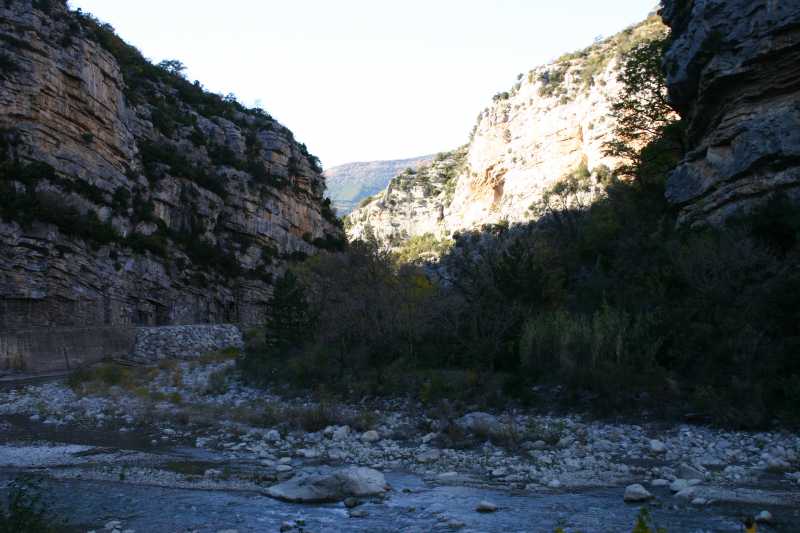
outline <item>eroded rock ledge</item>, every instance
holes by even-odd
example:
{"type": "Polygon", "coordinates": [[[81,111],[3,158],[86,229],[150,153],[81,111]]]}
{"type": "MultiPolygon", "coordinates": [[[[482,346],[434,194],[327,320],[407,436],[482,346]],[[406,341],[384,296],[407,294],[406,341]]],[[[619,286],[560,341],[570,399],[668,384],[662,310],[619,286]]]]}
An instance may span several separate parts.
{"type": "Polygon", "coordinates": [[[688,122],[689,154],[670,177],[667,190],[669,200],[682,207],[681,222],[687,224],[722,221],[740,209],[746,210],[766,200],[775,191],[785,191],[791,198],[800,199],[800,3],[764,0],[665,0],[661,16],[672,29],[673,40],[665,59],[670,99],[688,122]]]}

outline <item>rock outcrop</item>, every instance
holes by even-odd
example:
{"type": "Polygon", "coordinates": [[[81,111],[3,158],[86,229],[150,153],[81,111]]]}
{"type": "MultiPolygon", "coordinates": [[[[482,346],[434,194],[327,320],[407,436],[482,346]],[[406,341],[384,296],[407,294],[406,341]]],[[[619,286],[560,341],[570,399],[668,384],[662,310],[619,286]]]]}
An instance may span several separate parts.
{"type": "Polygon", "coordinates": [[[271,279],[288,260],[336,245],[342,234],[328,202],[323,200],[324,182],[318,162],[290,132],[262,110],[244,108],[232,98],[211,94],[182,77],[178,62],[154,66],[115,35],[112,28],[81,12],[69,12],[63,0],[6,0],[0,3],[0,329],[60,325],[148,325],[224,322],[259,322],[271,290],[271,279]]]}
{"type": "Polygon", "coordinates": [[[362,201],[384,189],[392,178],[408,168],[416,169],[420,166],[430,162],[435,157],[430,155],[410,159],[360,162],[349,163],[326,169],[324,173],[328,188],[328,194],[339,215],[347,215],[358,206],[362,201]]]}
{"type": "Polygon", "coordinates": [[[605,154],[605,144],[610,141],[615,124],[610,115],[612,106],[622,86],[617,80],[621,55],[640,43],[665,34],[666,30],[659,17],[653,15],[644,22],[580,52],[565,55],[550,65],[538,67],[519,77],[510,91],[495,95],[492,104],[480,113],[469,143],[465,149],[447,153],[413,175],[401,174],[370,204],[354,211],[346,220],[349,238],[357,238],[371,231],[383,243],[394,245],[410,237],[430,233],[439,238],[448,236],[458,231],[504,221],[521,222],[536,218],[530,207],[539,200],[546,189],[564,176],[581,168],[597,174],[622,162],[605,154]]]}
{"type": "Polygon", "coordinates": [[[777,190],[800,200],[800,3],[763,0],[664,0],[661,16],[672,29],[672,41],[665,58],[670,100],[688,123],[689,154],[670,176],[667,192],[669,200],[681,206],[681,222],[685,224],[720,222],[738,210],[746,210],[762,202],[777,190]]]}

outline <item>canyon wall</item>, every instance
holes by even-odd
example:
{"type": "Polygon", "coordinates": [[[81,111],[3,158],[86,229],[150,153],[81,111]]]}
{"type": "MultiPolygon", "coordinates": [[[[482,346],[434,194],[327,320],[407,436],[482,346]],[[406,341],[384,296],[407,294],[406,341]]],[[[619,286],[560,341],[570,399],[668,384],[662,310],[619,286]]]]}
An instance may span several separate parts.
{"type": "Polygon", "coordinates": [[[115,35],[112,28],[81,12],[70,12],[62,0],[2,0],[0,10],[0,332],[34,326],[149,325],[221,322],[260,323],[275,275],[290,261],[338,245],[343,235],[329,203],[323,199],[325,184],[318,162],[291,133],[261,109],[246,109],[233,98],[207,93],[198,82],[186,81],[177,62],[154,66],[115,35]]]}
{"type": "Polygon", "coordinates": [[[669,178],[667,190],[668,199],[681,207],[680,221],[685,224],[719,222],[740,210],[745,210],[764,202],[773,192],[782,191],[800,200],[800,3],[793,1],[754,0],[665,0],[662,15],[672,30],[672,40],[665,59],[670,100],[688,123],[689,154],[669,178]]]}
{"type": "Polygon", "coordinates": [[[563,56],[554,62],[520,75],[512,90],[495,95],[491,104],[480,113],[469,143],[464,148],[443,154],[428,166],[420,167],[415,174],[403,173],[396,177],[385,191],[348,216],[346,223],[349,238],[358,238],[369,232],[382,242],[395,245],[410,237],[430,233],[437,237],[447,237],[455,232],[504,221],[523,222],[536,217],[530,206],[540,200],[544,191],[566,175],[579,170],[597,175],[614,168],[622,162],[605,154],[605,144],[612,139],[615,123],[611,115],[611,107],[621,89],[618,74],[622,55],[638,44],[665,35],[666,29],[658,16],[654,15],[643,22],[584,50],[563,56]]]}

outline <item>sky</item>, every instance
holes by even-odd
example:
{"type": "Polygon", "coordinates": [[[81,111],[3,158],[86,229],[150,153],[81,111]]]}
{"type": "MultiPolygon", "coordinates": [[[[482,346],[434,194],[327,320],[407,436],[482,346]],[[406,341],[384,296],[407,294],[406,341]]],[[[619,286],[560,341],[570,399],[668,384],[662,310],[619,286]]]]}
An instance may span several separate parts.
{"type": "Polygon", "coordinates": [[[406,158],[448,150],[464,144],[479,112],[489,104],[494,93],[510,89],[518,75],[561,55],[590,45],[596,37],[611,35],[645,18],[656,6],[655,0],[148,0],[70,0],[71,7],[83,9],[115,27],[119,35],[154,62],[175,58],[187,65],[187,78],[200,81],[209,90],[223,94],[234,93],[244,105],[262,107],[287,127],[319,157],[326,168],[348,162],[406,158]]]}

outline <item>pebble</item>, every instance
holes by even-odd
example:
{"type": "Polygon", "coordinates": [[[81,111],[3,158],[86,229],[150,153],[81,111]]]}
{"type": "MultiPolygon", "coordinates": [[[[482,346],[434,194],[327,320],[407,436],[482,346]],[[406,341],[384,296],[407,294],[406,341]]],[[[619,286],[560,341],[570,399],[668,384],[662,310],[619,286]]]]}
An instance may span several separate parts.
{"type": "Polygon", "coordinates": [[[772,514],[768,511],[764,510],[765,511],[761,511],[756,517],[755,520],[760,523],[766,523],[768,524],[773,522],[773,518],[772,514]]]}

